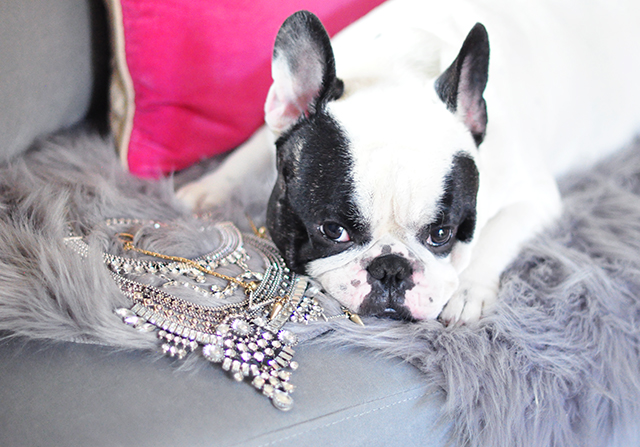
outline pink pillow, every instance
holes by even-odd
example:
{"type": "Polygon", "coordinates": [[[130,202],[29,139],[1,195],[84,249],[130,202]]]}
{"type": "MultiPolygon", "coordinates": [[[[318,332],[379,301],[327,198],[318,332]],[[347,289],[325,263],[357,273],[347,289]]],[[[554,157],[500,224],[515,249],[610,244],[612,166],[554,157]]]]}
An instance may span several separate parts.
{"type": "Polygon", "coordinates": [[[114,68],[111,96],[111,122],[123,163],[137,176],[155,177],[185,168],[202,159],[230,150],[245,141],[263,122],[263,105],[271,82],[270,65],[273,44],[280,25],[293,12],[304,8],[314,12],[324,23],[331,36],[384,1],[382,0],[108,0],[113,25],[114,47],[114,68]]]}

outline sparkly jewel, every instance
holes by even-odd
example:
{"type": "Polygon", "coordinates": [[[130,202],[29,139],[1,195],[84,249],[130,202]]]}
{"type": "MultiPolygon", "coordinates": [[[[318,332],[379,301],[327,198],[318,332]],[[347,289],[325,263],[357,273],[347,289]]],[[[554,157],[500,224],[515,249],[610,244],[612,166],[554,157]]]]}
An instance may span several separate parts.
{"type": "Polygon", "coordinates": [[[283,330],[278,333],[278,337],[281,341],[287,345],[291,346],[296,344],[297,342],[297,336],[293,333],[287,330],[283,330]]]}
{"type": "Polygon", "coordinates": [[[230,328],[228,324],[227,324],[221,323],[223,324],[219,324],[216,328],[216,334],[222,336],[226,335],[229,332],[230,328]]]}
{"type": "Polygon", "coordinates": [[[277,408],[283,411],[287,411],[291,409],[293,405],[293,400],[288,392],[277,390],[275,390],[272,399],[273,405],[277,408]]]}
{"type": "Polygon", "coordinates": [[[248,335],[251,331],[251,329],[248,323],[240,319],[237,319],[233,321],[231,326],[233,330],[237,335],[244,336],[248,335]]]}
{"type": "Polygon", "coordinates": [[[216,363],[221,363],[224,358],[224,350],[219,346],[209,344],[204,346],[202,351],[205,358],[210,361],[216,363]]]}

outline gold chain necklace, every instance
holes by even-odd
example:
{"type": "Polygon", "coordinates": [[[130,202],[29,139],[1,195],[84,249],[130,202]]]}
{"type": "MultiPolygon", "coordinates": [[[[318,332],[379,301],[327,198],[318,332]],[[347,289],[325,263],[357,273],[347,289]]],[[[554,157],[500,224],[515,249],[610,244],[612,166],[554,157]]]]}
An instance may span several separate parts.
{"type": "Polygon", "coordinates": [[[259,281],[254,281],[246,282],[230,276],[217,272],[208,266],[206,268],[194,260],[178,256],[167,255],[143,249],[134,245],[134,236],[129,233],[118,233],[117,236],[122,243],[125,251],[134,251],[145,255],[188,265],[202,272],[236,284],[244,289],[245,293],[249,294],[257,289],[260,283],[259,281]]]}

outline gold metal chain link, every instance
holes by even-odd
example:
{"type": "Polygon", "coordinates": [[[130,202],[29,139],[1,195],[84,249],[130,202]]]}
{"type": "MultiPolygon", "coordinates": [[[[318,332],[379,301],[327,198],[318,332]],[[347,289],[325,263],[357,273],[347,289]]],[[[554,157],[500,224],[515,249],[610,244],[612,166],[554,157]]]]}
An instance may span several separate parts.
{"type": "Polygon", "coordinates": [[[249,294],[257,289],[260,283],[259,281],[254,281],[246,282],[238,279],[215,271],[209,268],[206,268],[194,260],[178,256],[167,255],[143,249],[135,246],[134,241],[133,243],[134,237],[131,233],[118,233],[117,236],[122,243],[125,251],[134,251],[145,255],[154,257],[165,260],[182,263],[190,266],[204,273],[236,284],[244,289],[245,293],[249,294]]]}

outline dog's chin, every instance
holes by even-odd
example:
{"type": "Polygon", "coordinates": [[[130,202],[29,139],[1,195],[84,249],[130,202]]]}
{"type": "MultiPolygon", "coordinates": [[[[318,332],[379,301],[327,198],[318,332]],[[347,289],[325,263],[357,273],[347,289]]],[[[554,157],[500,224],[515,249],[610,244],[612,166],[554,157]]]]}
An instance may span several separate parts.
{"type": "Polygon", "coordinates": [[[379,318],[383,318],[400,321],[409,322],[413,323],[419,321],[419,320],[414,317],[408,309],[402,308],[398,309],[392,308],[387,308],[380,312],[371,315],[379,318]]]}

